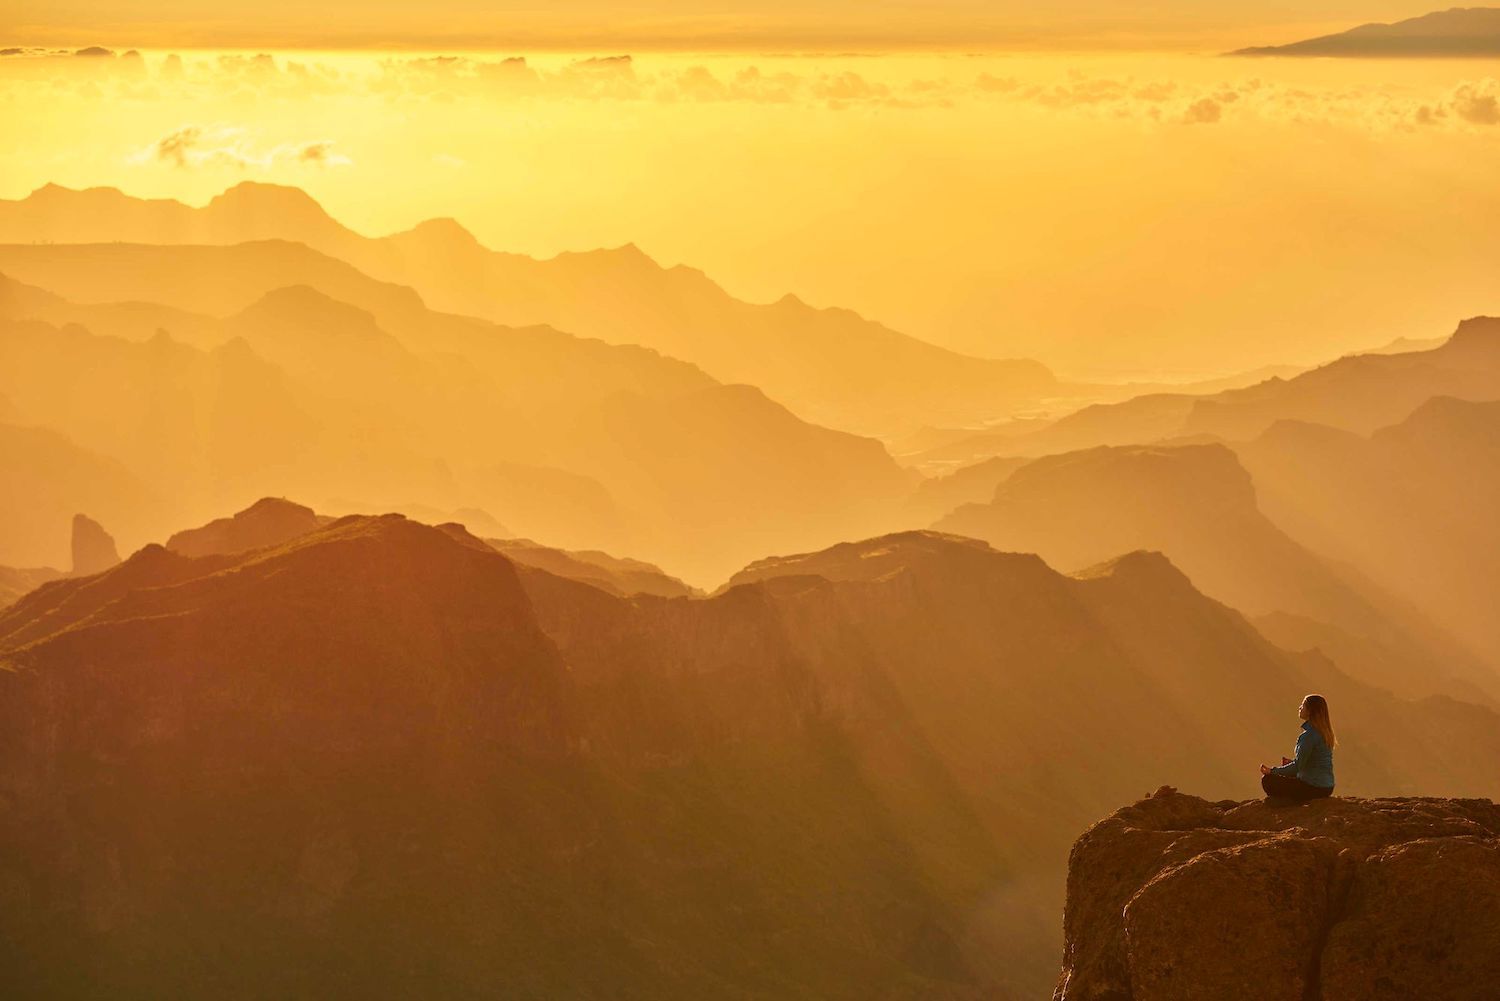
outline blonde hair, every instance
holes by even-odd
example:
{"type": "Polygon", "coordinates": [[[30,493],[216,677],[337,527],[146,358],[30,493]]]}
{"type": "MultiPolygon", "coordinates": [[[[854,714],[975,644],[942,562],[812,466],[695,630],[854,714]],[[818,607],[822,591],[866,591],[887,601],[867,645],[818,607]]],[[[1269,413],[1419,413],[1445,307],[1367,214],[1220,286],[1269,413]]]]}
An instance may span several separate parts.
{"type": "Polygon", "coordinates": [[[1331,723],[1327,701],[1321,694],[1310,694],[1304,699],[1308,712],[1308,721],[1322,736],[1329,748],[1334,748],[1337,742],[1334,730],[1331,723]]]}

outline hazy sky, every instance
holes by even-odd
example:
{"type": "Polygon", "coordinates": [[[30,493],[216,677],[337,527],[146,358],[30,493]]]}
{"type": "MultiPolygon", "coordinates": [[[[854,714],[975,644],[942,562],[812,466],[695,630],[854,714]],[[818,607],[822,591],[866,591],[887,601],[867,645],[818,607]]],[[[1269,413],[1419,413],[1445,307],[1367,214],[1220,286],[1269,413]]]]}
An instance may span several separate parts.
{"type": "Polygon", "coordinates": [[[217,0],[0,0],[10,44],[244,47],[513,48],[533,46],[572,50],[618,44],[636,48],[748,49],[1073,46],[1077,45],[1228,46],[1292,40],[1301,34],[1363,21],[1396,19],[1428,12],[1430,5],[1394,0],[1165,0],[1136,4],[1105,0],[924,0],[768,0],[707,3],[678,0],[620,3],[597,0],[433,0],[418,5],[407,0],[261,0],[255,3],[227,3],[217,0]]]}
{"type": "MultiPolygon", "coordinates": [[[[1500,311],[1497,159],[1500,155],[1500,80],[1485,61],[1248,60],[1164,52],[890,53],[878,56],[638,52],[630,56],[497,51],[222,51],[143,46],[143,59],[26,54],[0,58],[0,197],[20,197],[48,182],[201,202],[249,178],[302,186],[346,224],[375,236],[436,216],[457,217],[491,248],[541,255],[635,243],[662,263],[698,266],[738,296],[768,302],[790,291],[818,306],[846,306],[933,341],[984,354],[1033,356],[1072,374],[1204,376],[1276,362],[1310,362],[1400,336],[1439,336],[1463,316],[1500,311]]],[[[66,0],[21,12],[60,25],[134,18],[143,38],[221,9],[198,1],[121,5],[66,0]]],[[[1351,3],[1239,5],[1199,2],[1134,6],[1130,17],[1168,26],[1197,18],[1251,22],[1352,13],[1351,3]]],[[[782,4],[714,8],[741,17],[907,15],[910,5],[782,4]]],[[[356,6],[265,2],[232,20],[241,27],[305,24],[314,9],[336,28],[356,6]]],[[[638,23],[585,0],[528,16],[554,26],[571,14],[610,28],[638,23]]],[[[1052,28],[1104,23],[1118,5],[1078,1],[1048,7],[1052,28]]],[[[462,29],[468,11],[502,12],[512,5],[436,0],[426,21],[462,29]]],[[[1021,16],[1023,4],[940,4],[930,25],[966,12],[1021,16]]],[[[394,25],[411,5],[377,2],[362,23],[394,25]]],[[[1370,3],[1355,20],[1411,14],[1410,4],[1370,3]]],[[[128,32],[101,28],[69,37],[124,47],[128,32]]],[[[657,3],[654,13],[705,9],[657,3]]],[[[1278,40],[1248,29],[1241,41],[1278,40]]]]}

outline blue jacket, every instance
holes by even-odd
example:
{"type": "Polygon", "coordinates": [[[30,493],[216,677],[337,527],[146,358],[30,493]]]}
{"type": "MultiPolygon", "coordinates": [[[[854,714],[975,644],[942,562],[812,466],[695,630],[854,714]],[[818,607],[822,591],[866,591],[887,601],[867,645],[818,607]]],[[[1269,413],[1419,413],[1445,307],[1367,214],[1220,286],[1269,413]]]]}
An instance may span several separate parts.
{"type": "Polygon", "coordinates": [[[1304,722],[1296,742],[1293,761],[1289,764],[1270,769],[1273,773],[1295,777],[1308,784],[1320,788],[1333,788],[1335,784],[1333,768],[1333,752],[1317,729],[1309,722],[1304,722]]]}

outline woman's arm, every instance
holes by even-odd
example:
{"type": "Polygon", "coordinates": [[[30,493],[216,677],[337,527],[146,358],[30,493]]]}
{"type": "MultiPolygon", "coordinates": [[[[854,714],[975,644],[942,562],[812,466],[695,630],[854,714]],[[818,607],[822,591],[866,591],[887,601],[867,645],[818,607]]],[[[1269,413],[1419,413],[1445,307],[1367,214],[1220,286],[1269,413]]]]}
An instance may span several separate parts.
{"type": "Polygon", "coordinates": [[[1298,765],[1303,756],[1308,736],[1305,731],[1299,735],[1296,742],[1293,761],[1288,764],[1271,768],[1271,773],[1295,777],[1298,773],[1298,765]]]}

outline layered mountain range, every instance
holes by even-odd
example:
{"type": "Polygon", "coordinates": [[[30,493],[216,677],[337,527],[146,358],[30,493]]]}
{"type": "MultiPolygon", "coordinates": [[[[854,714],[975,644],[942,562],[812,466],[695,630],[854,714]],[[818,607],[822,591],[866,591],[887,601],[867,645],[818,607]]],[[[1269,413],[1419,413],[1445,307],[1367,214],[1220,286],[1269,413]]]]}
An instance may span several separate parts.
{"type": "Polygon", "coordinates": [[[753,564],[710,599],[622,593],[514,561],[456,526],[428,527],[397,516],[314,519],[297,532],[295,505],[276,503],[287,540],[232,552],[269,512],[250,510],[196,538],[193,556],[151,545],[105,573],[48,583],[0,614],[0,772],[5,968],[47,992],[246,997],[277,993],[565,994],[578,997],[1035,996],[1051,979],[1066,848],[1076,830],[1160,771],[1217,796],[1253,783],[1253,761],[1289,741],[1288,708],[1308,688],[1326,691],[1357,741],[1340,761],[1340,784],[1352,792],[1491,794],[1500,764],[1500,716],[1444,698],[1408,703],[1345,676],[1324,658],[1280,651],[1235,612],[1205,597],[1160,554],[1135,553],[1073,577],[965,538],[911,532],[753,564]]]}
{"type": "Polygon", "coordinates": [[[1453,333],[1434,344],[1418,342],[1412,350],[1371,352],[1347,356],[1290,377],[1275,376],[1248,386],[1207,393],[1146,393],[1121,402],[1092,404],[1035,428],[1034,421],[1015,431],[997,431],[964,436],[909,455],[903,460],[914,466],[968,464],[993,456],[1039,456],[1103,445],[1129,445],[1203,436],[1243,439],[1260,434],[1278,421],[1293,420],[1367,433],[1401,420],[1430,398],[1444,396],[1481,401],[1500,397],[1500,318],[1476,317],[1461,322],[1453,333]]]}
{"type": "MultiPolygon", "coordinates": [[[[1487,514],[1494,502],[1500,427],[1493,400],[1500,397],[1500,322],[1486,318],[1467,321],[1442,346],[1417,352],[1347,358],[1292,379],[1206,398],[1161,398],[1087,410],[1054,425],[1055,442],[1077,445],[1102,437],[1149,444],[1101,444],[1028,460],[1023,455],[988,459],[922,486],[913,502],[932,496],[965,502],[934,522],[938,528],[987,540],[999,548],[1036,552],[1062,569],[1079,568],[1124,550],[1147,547],[1167,553],[1206,592],[1251,615],[1277,639],[1298,649],[1319,647],[1360,677],[1415,696],[1440,690],[1490,702],[1500,696],[1500,658],[1488,609],[1500,548],[1487,514]],[[1165,402],[1182,406],[1167,426],[1159,421],[1165,402]]],[[[932,513],[917,505],[913,517],[932,513]]]]}
{"type": "MultiPolygon", "coordinates": [[[[877,442],[805,423],[752,387],[719,384],[695,368],[638,347],[608,345],[543,328],[513,329],[427,310],[410,290],[384,285],[298,244],[273,242],[229,247],[15,246],[0,250],[0,269],[81,297],[131,298],[161,306],[85,308],[11,278],[0,319],[0,389],[22,420],[65,434],[73,448],[95,449],[123,464],[142,482],[175,485],[148,525],[140,525],[136,491],[121,490],[108,510],[79,499],[32,515],[62,523],[78,508],[98,509],[133,545],[263,493],[352,499],[365,506],[420,504],[487,511],[514,532],[569,547],[629,549],[711,581],[767,549],[833,542],[849,530],[878,531],[910,489],[912,475],[899,469],[877,442]]],[[[84,481],[79,458],[31,496],[71,495],[60,482],[84,481]]],[[[0,554],[5,563],[38,559],[19,530],[0,554]]]]}
{"type": "Polygon", "coordinates": [[[347,230],[297,190],[241,184],[202,208],[49,186],[0,210],[0,734],[0,965],[20,996],[561,996],[585,998],[1034,998],[1053,984],[1068,846],[1086,825],[1165,780],[1219,798],[1254,791],[1255,764],[1291,750],[1298,699],[1320,690],[1337,709],[1339,795],[1495,796],[1500,768],[1500,652],[1491,614],[1500,563],[1500,321],[1476,317],[1436,344],[1418,340],[1245,386],[1194,386],[1040,417],[1075,392],[1035,365],[964,358],[837,310],[737,302],[695,270],[660,267],[632,248],[539,260],[487,250],[450,220],[374,240],[347,230]],[[899,465],[871,432],[923,427],[899,465]]]}
{"type": "MultiPolygon", "coordinates": [[[[938,348],[842,309],[815,309],[791,295],[769,305],[737,301],[702,273],[686,266],[663,268],[634,246],[562,255],[546,260],[488,250],[453,219],[431,220],[405,232],[379,238],[364,237],[337,222],[299,189],[245,182],[196,209],[176,201],[135,199],[107,187],[77,191],[50,185],[19,201],[0,201],[0,242],[104,243],[219,245],[271,240],[294,241],[356,267],[372,277],[412,288],[436,309],[520,327],[544,324],[611,343],[641,345],[693,363],[721,382],[754,384],[809,421],[860,433],[989,418],[1001,410],[1063,393],[1052,373],[1035,361],[979,359],[938,348]]],[[[88,286],[95,301],[141,298],[124,286],[88,286]]]]}

